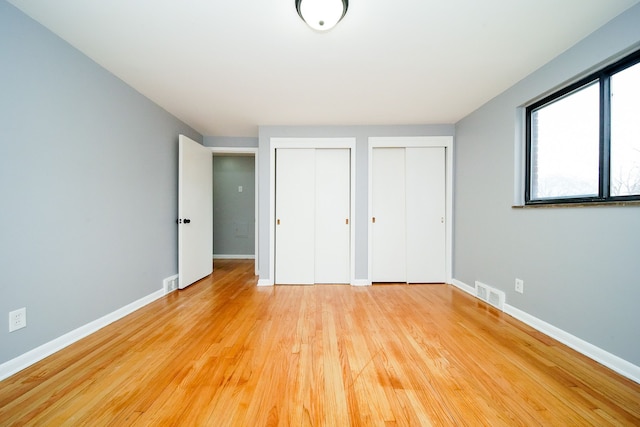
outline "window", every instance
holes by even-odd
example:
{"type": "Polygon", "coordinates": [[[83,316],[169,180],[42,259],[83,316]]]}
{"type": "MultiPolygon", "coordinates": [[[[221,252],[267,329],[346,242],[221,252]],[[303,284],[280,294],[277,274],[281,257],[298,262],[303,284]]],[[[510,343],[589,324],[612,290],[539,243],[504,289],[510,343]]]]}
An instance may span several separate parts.
{"type": "Polygon", "coordinates": [[[526,112],[526,177],[525,204],[574,203],[640,200],[640,50],[608,67],[527,107],[526,112]]]}

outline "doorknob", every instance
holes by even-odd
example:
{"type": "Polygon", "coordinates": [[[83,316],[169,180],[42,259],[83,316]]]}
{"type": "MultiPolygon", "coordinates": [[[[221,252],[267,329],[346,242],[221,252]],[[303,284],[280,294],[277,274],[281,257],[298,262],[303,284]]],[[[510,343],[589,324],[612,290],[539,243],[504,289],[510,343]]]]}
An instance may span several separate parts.
{"type": "Polygon", "coordinates": [[[277,219],[277,225],[280,225],[280,219],[277,219]]]}
{"type": "Polygon", "coordinates": [[[376,218],[374,216],[372,219],[372,223],[375,223],[376,222],[376,218]]]}
{"type": "Polygon", "coordinates": [[[348,217],[345,221],[345,224],[348,225],[349,224],[349,220],[348,217]]]}
{"type": "Polygon", "coordinates": [[[186,224],[188,224],[192,221],[189,219],[184,219],[184,221],[182,221],[186,224]]]}

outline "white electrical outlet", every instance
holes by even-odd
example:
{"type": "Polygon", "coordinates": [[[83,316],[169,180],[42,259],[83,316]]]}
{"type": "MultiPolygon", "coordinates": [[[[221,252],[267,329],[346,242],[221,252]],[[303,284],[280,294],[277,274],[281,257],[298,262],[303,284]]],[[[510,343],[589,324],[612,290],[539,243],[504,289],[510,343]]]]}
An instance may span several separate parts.
{"type": "Polygon", "coordinates": [[[523,294],[524,290],[524,281],[521,279],[516,278],[515,281],[515,291],[519,293],[523,294]]]}
{"type": "Polygon", "coordinates": [[[26,322],[26,308],[23,307],[17,310],[9,312],[9,333],[20,329],[26,327],[27,323],[26,322]]]}

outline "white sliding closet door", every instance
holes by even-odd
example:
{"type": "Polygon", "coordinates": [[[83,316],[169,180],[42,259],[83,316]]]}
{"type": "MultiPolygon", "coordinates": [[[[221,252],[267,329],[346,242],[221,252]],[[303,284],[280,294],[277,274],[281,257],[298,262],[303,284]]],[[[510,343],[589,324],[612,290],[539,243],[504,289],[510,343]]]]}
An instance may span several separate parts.
{"type": "Polygon", "coordinates": [[[315,244],[315,195],[313,189],[315,185],[315,149],[277,149],[276,154],[276,198],[275,279],[277,284],[314,284],[315,244]]]}
{"type": "Polygon", "coordinates": [[[446,199],[445,147],[375,147],[372,151],[372,203],[371,282],[440,283],[446,281],[446,234],[445,221],[446,199]]]}
{"type": "Polygon", "coordinates": [[[350,150],[341,148],[331,149],[317,148],[277,148],[276,153],[276,168],[275,197],[276,208],[275,243],[275,284],[350,283],[350,190],[351,168],[350,150]]]}
{"type": "Polygon", "coordinates": [[[445,226],[444,222],[446,198],[445,193],[445,147],[406,147],[406,185],[407,269],[406,281],[410,283],[442,282],[446,281],[445,264],[445,226]]]}
{"type": "Polygon", "coordinates": [[[316,165],[315,188],[316,201],[315,230],[315,283],[349,283],[350,279],[350,166],[350,149],[316,149],[315,154],[316,165]]]}
{"type": "Polygon", "coordinates": [[[405,205],[405,148],[374,148],[372,155],[372,220],[372,278],[372,282],[406,282],[406,238],[405,205]]]}

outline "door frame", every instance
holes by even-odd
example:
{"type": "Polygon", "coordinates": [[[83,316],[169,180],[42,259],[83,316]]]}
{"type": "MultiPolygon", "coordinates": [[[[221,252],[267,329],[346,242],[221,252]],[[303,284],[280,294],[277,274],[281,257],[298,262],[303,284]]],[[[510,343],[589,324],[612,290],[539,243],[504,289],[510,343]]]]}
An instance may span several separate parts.
{"type": "Polygon", "coordinates": [[[356,155],[356,137],[271,137],[270,143],[269,214],[269,222],[270,258],[269,263],[272,279],[269,284],[273,285],[275,281],[275,195],[276,157],[276,149],[281,148],[314,148],[318,149],[327,148],[342,148],[350,150],[350,247],[349,251],[350,257],[349,263],[350,269],[349,276],[351,285],[355,284],[355,234],[356,226],[355,203],[356,155]]]}
{"type": "Polygon", "coordinates": [[[435,147],[445,147],[445,181],[446,185],[445,194],[445,272],[447,283],[452,283],[452,269],[453,249],[452,245],[453,235],[453,136],[413,136],[409,137],[368,137],[368,195],[368,270],[369,284],[372,284],[372,238],[373,231],[371,219],[373,215],[372,188],[373,173],[372,169],[373,149],[378,148],[435,147]]]}
{"type": "Polygon", "coordinates": [[[254,194],[254,234],[254,251],[255,257],[254,274],[259,277],[259,203],[259,174],[258,147],[205,147],[211,149],[212,155],[239,154],[253,155],[254,159],[254,185],[255,189],[254,194]]]}

